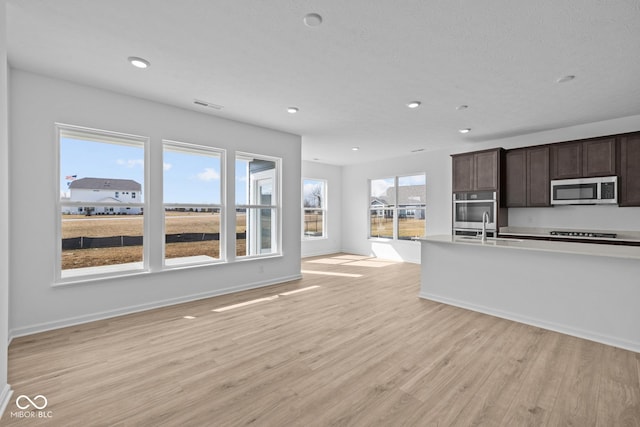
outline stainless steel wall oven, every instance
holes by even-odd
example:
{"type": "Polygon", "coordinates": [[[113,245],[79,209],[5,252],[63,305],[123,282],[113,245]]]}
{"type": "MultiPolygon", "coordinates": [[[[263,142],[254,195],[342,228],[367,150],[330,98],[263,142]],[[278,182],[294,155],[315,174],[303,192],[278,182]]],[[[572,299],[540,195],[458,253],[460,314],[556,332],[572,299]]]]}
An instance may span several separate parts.
{"type": "Polygon", "coordinates": [[[496,219],[497,217],[497,205],[496,192],[488,191],[483,191],[479,192],[465,192],[453,194],[453,224],[454,234],[463,234],[455,231],[467,230],[472,233],[482,229],[483,215],[486,211],[489,217],[486,229],[495,233],[497,229],[496,219]]]}

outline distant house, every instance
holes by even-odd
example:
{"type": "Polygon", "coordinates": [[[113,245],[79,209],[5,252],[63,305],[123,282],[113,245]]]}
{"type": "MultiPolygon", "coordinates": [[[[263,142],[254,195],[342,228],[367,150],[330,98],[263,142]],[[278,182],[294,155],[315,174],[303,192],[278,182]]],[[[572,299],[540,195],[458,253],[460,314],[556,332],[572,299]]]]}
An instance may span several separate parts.
{"type": "Polygon", "coordinates": [[[393,210],[385,209],[388,205],[386,199],[378,197],[370,197],[370,207],[373,213],[374,209],[378,217],[383,218],[393,218],[393,210]]]}
{"type": "MultiPolygon", "coordinates": [[[[398,218],[405,218],[424,219],[425,215],[424,207],[425,205],[425,189],[424,185],[407,185],[400,187],[400,191],[398,195],[398,218]]],[[[396,187],[389,187],[383,195],[370,198],[370,206],[373,211],[375,209],[379,217],[391,218],[393,215],[393,210],[384,208],[395,203],[396,197],[396,187]]]]}
{"type": "Polygon", "coordinates": [[[138,214],[142,213],[142,208],[135,206],[126,206],[126,204],[133,203],[141,203],[142,199],[142,193],[141,184],[133,180],[125,179],[97,178],[81,178],[71,182],[69,186],[69,198],[65,201],[76,202],[86,202],[87,206],[71,207],[67,206],[63,213],[76,214],[83,214],[87,215],[98,214],[107,215],[138,214]],[[90,202],[100,202],[99,206],[92,206],[90,202]],[[103,205],[106,203],[110,205],[103,205]]]}

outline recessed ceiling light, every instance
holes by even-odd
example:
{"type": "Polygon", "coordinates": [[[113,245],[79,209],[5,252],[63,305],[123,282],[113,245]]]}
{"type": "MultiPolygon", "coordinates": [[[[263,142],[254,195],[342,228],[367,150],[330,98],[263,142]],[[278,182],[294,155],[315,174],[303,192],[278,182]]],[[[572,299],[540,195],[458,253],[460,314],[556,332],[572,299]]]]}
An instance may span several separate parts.
{"type": "Polygon", "coordinates": [[[556,83],[563,83],[571,81],[577,77],[574,75],[568,75],[561,77],[556,80],[556,83]]]}
{"type": "Polygon", "coordinates": [[[354,151],[358,151],[359,149],[359,147],[352,147],[352,149],[350,150],[354,151]]]}
{"type": "Polygon", "coordinates": [[[128,61],[134,66],[138,68],[144,69],[149,67],[150,65],[149,61],[146,60],[142,58],[138,57],[130,56],[132,57],[128,57],[128,61]]]}
{"type": "Polygon", "coordinates": [[[419,101],[412,101],[407,104],[407,107],[413,109],[418,108],[421,104],[421,102],[419,101]]]}
{"type": "Polygon", "coordinates": [[[464,129],[459,129],[459,132],[463,134],[469,133],[472,130],[469,128],[462,128],[464,129]]]}
{"type": "Polygon", "coordinates": [[[295,107],[288,107],[287,110],[288,113],[293,114],[297,113],[299,110],[299,108],[295,107]]]}
{"type": "Polygon", "coordinates": [[[468,108],[470,108],[468,107],[470,106],[462,104],[464,105],[458,105],[460,106],[456,107],[456,110],[464,110],[468,108]]]}
{"type": "Polygon", "coordinates": [[[309,27],[315,27],[320,26],[323,20],[322,16],[316,13],[309,13],[303,18],[303,22],[309,27]]]}

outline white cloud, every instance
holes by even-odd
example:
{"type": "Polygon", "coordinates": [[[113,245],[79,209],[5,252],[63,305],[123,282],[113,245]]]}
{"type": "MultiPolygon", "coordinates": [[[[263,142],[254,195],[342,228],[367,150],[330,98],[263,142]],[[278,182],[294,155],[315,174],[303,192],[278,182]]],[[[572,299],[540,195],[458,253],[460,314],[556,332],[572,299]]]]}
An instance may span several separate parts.
{"type": "Polygon", "coordinates": [[[168,163],[163,163],[163,170],[166,171],[170,170],[172,168],[172,164],[168,163]]]}
{"type": "Polygon", "coordinates": [[[219,173],[212,168],[205,168],[205,170],[204,171],[197,174],[197,178],[203,181],[210,181],[219,179],[220,177],[219,173]]]}
{"type": "Polygon", "coordinates": [[[129,159],[125,160],[123,159],[118,159],[116,164],[130,168],[132,168],[138,166],[144,166],[144,160],[142,159],[129,159]]]}
{"type": "Polygon", "coordinates": [[[371,190],[372,196],[377,197],[385,196],[388,188],[393,187],[394,183],[393,179],[377,179],[371,181],[371,190]]]}

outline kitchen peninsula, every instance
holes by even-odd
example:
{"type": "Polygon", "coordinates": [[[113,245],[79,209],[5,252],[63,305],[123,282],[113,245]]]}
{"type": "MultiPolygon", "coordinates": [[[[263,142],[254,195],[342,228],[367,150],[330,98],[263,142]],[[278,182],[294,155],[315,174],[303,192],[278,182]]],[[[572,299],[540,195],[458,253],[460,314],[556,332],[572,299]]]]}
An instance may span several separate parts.
{"type": "Polygon", "coordinates": [[[500,317],[639,352],[640,347],[640,247],[615,245],[517,239],[489,239],[485,242],[471,237],[443,235],[421,238],[421,284],[420,297],[500,317]]]}

